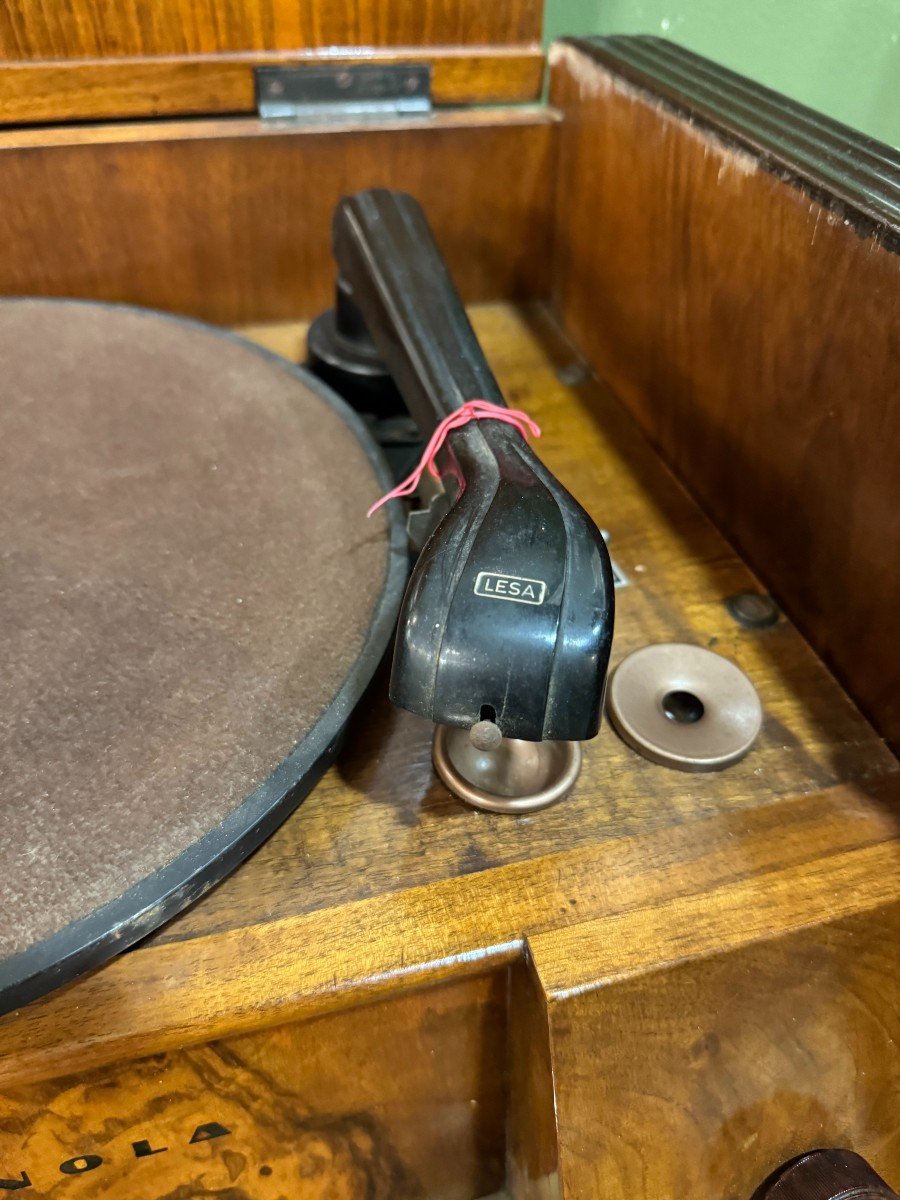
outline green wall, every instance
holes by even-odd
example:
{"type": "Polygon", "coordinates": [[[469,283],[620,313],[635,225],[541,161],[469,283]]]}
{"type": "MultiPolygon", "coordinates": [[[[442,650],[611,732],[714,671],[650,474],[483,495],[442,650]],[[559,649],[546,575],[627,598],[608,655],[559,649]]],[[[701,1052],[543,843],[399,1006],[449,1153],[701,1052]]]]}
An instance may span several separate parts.
{"type": "Polygon", "coordinates": [[[545,31],[548,40],[568,34],[648,33],[666,37],[890,144],[900,145],[900,0],[547,0],[545,31]]]}

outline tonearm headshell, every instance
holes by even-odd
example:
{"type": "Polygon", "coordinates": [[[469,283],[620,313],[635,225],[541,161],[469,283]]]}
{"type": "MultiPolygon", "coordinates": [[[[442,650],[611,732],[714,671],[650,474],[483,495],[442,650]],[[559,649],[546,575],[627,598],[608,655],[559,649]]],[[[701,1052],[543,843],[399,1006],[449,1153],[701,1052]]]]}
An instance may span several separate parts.
{"type": "MultiPolygon", "coordinates": [[[[613,630],[614,588],[609,556],[597,525],[533,452],[521,433],[502,420],[478,419],[451,430],[436,455],[436,467],[451,504],[415,562],[399,620],[390,688],[392,702],[436,723],[435,766],[452,789],[477,806],[520,813],[553,801],[570,789],[580,766],[580,742],[595,737],[599,728],[613,630]]],[[[342,199],[333,218],[333,246],[339,272],[339,293],[365,324],[359,336],[369,337],[425,440],[447,417],[475,399],[500,407],[506,403],[480,346],[421,207],[407,194],[377,189],[342,199]]]]}

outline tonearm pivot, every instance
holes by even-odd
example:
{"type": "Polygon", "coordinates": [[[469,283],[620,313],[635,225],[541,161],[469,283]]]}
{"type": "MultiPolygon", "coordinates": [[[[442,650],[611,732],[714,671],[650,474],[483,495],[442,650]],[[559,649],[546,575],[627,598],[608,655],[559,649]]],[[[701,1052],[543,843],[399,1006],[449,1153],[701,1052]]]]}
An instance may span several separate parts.
{"type": "MultiPolygon", "coordinates": [[[[613,630],[614,590],[609,557],[597,525],[535,455],[520,431],[498,419],[474,420],[450,432],[435,460],[451,504],[426,542],[412,572],[398,626],[390,689],[392,702],[437,723],[433,758],[440,776],[457,795],[480,808],[518,813],[551,804],[572,789],[581,763],[580,743],[598,733],[613,630]]],[[[342,290],[348,293],[422,436],[428,439],[442,420],[473,399],[505,404],[420,205],[408,194],[371,189],[341,200],[334,216],[333,239],[342,290]]]]}

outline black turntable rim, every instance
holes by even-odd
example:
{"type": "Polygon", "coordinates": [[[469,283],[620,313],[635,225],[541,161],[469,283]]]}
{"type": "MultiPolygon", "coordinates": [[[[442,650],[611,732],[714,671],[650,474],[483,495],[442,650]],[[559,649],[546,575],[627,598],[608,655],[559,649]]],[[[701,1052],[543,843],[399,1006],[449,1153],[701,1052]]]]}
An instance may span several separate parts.
{"type": "MultiPolygon", "coordinates": [[[[306,798],[338,755],[345,726],[368,686],[391,641],[408,575],[408,544],[402,503],[395,499],[383,507],[388,524],[387,562],[382,587],[372,607],[372,616],[360,650],[334,696],[294,749],[227,817],[171,861],[151,873],[115,898],[28,948],[0,962],[0,1016],[7,1015],[99,967],[148,936],[219,883],[264,842],[306,798]]],[[[64,306],[79,305],[145,314],[218,337],[256,354],[291,375],[336,412],[354,434],[378,481],[387,492],[394,484],[389,467],[364,421],[345,401],[303,367],[232,332],[198,320],[135,305],[74,298],[25,296],[0,298],[0,304],[32,300],[64,306]]]]}

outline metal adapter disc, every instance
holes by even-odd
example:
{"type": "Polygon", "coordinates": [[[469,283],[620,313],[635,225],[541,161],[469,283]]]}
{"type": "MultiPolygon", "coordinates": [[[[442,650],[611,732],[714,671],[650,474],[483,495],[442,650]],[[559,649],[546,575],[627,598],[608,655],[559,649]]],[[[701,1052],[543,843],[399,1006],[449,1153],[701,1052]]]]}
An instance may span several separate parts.
{"type": "Polygon", "coordinates": [[[436,725],[433,745],[433,761],[440,778],[453,793],[474,807],[494,812],[521,814],[549,806],[567,795],[575,783],[581,767],[581,751],[579,742],[561,741],[532,742],[504,737],[496,749],[482,750],[473,745],[468,729],[436,725]]]}
{"type": "Polygon", "coordinates": [[[738,761],[750,750],[761,728],[762,711],[757,692],[750,680],[734,663],[706,649],[689,644],[666,643],[648,646],[632,653],[619,665],[611,679],[607,703],[610,720],[622,739],[640,754],[661,765],[685,771],[708,771],[721,769],[738,761]]]}

